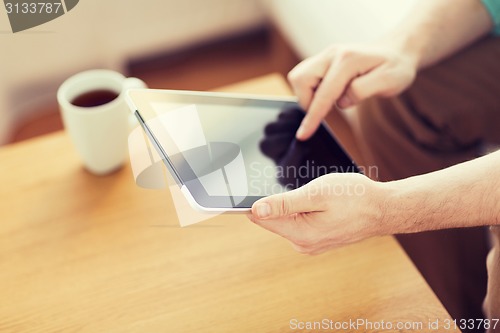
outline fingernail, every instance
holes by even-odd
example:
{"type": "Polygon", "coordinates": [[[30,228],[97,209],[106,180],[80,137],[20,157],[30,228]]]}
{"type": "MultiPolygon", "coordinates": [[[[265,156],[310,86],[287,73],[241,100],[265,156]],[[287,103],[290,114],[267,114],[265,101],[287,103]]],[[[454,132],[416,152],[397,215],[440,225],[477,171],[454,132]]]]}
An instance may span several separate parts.
{"type": "Polygon", "coordinates": [[[267,203],[258,203],[256,207],[257,216],[260,218],[265,218],[271,215],[271,208],[269,204],[267,203]]]}
{"type": "Polygon", "coordinates": [[[300,139],[301,138],[305,135],[305,132],[306,130],[304,126],[300,126],[298,130],[297,129],[296,137],[300,139]]]}

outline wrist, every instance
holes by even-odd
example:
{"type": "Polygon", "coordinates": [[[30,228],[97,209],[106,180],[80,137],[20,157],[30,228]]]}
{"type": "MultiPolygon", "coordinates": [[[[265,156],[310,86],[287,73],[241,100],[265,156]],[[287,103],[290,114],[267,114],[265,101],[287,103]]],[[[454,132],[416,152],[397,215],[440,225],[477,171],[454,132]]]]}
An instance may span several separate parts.
{"type": "Polygon", "coordinates": [[[382,211],[380,223],[382,229],[387,231],[388,234],[401,234],[414,233],[426,230],[423,222],[425,213],[425,204],[421,201],[426,199],[425,189],[418,185],[418,182],[413,182],[412,178],[382,183],[380,183],[381,191],[381,209],[382,211]]]}
{"type": "Polygon", "coordinates": [[[395,212],[398,206],[397,195],[398,197],[398,187],[391,183],[372,181],[374,185],[374,190],[371,195],[370,205],[372,214],[371,217],[372,224],[375,236],[384,236],[397,234],[405,232],[401,228],[402,225],[400,220],[395,212]]]}
{"type": "Polygon", "coordinates": [[[412,34],[406,34],[398,33],[396,34],[391,34],[385,37],[378,42],[379,45],[390,50],[399,56],[405,59],[416,71],[424,65],[425,43],[422,36],[416,36],[412,34]]]}

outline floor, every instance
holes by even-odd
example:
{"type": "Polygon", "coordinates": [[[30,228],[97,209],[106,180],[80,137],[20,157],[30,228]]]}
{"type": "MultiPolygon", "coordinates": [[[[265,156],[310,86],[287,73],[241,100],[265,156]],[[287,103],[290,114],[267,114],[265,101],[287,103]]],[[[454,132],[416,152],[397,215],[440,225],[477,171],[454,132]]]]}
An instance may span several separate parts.
{"type": "MultiPolygon", "coordinates": [[[[182,50],[172,54],[158,54],[144,59],[133,59],[129,62],[127,75],[138,77],[145,81],[150,88],[197,90],[209,90],[214,88],[274,72],[278,72],[285,75],[299,60],[290,49],[277,31],[270,27],[266,27],[254,31],[182,50]]],[[[10,142],[17,142],[62,129],[63,127],[57,105],[43,105],[33,118],[26,120],[16,128],[10,142]]]]}

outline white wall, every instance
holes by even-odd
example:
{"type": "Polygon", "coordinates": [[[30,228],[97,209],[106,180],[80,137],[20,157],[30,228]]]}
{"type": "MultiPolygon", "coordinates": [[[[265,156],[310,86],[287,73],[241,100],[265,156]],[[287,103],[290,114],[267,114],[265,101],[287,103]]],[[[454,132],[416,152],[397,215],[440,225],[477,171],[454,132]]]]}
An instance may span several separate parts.
{"type": "Polygon", "coordinates": [[[14,122],[30,113],[36,106],[54,98],[55,90],[64,79],[75,72],[90,68],[106,67],[120,70],[127,57],[145,55],[158,51],[168,51],[198,42],[252,28],[263,24],[263,14],[254,0],[146,0],[142,1],[126,0],[82,0],[73,10],[53,21],[27,31],[14,34],[10,33],[10,27],[5,11],[0,10],[0,144],[4,141],[14,122]]]}
{"type": "Polygon", "coordinates": [[[369,42],[376,39],[391,29],[407,15],[415,4],[417,0],[311,0],[307,1],[301,0],[260,0],[266,8],[270,16],[287,38],[300,56],[307,57],[319,52],[331,44],[338,43],[369,42]]]}

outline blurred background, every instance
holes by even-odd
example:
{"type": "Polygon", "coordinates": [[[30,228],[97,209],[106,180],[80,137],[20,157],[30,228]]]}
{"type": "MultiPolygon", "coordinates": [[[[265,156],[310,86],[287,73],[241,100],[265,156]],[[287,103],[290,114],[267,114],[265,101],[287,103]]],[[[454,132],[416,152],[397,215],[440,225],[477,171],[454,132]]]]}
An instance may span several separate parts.
{"type": "Polygon", "coordinates": [[[416,0],[184,0],[146,0],[142,1],[124,0],[81,0],[72,11],[53,21],[26,31],[12,34],[5,10],[0,13],[0,145],[19,141],[61,129],[62,125],[56,101],[56,89],[66,78],[80,71],[95,68],[110,68],[142,79],[152,88],[206,90],[274,72],[285,74],[300,60],[316,53],[332,43],[364,42],[374,40],[398,23],[408,12],[416,0]]]}

